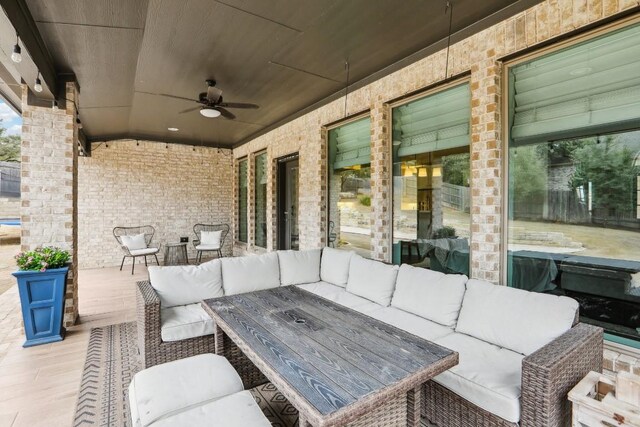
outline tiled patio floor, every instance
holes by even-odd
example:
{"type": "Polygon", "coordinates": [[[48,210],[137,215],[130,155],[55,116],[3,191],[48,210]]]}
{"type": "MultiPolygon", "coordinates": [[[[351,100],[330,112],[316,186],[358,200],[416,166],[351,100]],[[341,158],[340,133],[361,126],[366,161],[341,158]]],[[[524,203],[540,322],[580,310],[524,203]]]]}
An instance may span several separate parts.
{"type": "Polygon", "coordinates": [[[62,342],[24,349],[22,345],[24,339],[21,328],[21,319],[17,289],[14,285],[0,296],[0,427],[71,426],[73,418],[78,389],[91,327],[131,321],[135,320],[135,281],[147,278],[146,269],[141,265],[136,267],[136,273],[133,277],[129,271],[120,272],[117,267],[113,268],[79,271],[80,324],[68,330],[66,339],[62,342]]]}

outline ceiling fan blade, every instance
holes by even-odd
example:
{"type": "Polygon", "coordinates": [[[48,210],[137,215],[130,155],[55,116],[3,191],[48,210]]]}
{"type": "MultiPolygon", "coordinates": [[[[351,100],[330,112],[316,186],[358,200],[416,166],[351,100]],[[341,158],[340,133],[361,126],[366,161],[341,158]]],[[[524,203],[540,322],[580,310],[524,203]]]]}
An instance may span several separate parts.
{"type": "Polygon", "coordinates": [[[167,94],[155,93],[146,92],[142,91],[137,91],[135,92],[150,95],[166,97],[182,100],[195,102],[199,102],[199,101],[194,99],[181,97],[167,94]]]}
{"type": "Polygon", "coordinates": [[[257,109],[260,107],[259,106],[255,104],[245,103],[236,103],[230,102],[232,103],[226,102],[224,102],[217,105],[228,108],[232,108],[253,109],[257,109]]]}
{"type": "Polygon", "coordinates": [[[207,98],[211,103],[215,103],[221,98],[222,90],[219,89],[213,86],[209,86],[207,90],[207,98]]]}
{"type": "Polygon", "coordinates": [[[197,110],[201,108],[200,106],[196,106],[196,107],[189,108],[179,112],[178,114],[181,114],[197,110]]]}
{"type": "Polygon", "coordinates": [[[224,118],[231,120],[235,119],[236,117],[234,114],[224,108],[220,107],[221,106],[216,106],[215,109],[219,111],[224,118]]]}

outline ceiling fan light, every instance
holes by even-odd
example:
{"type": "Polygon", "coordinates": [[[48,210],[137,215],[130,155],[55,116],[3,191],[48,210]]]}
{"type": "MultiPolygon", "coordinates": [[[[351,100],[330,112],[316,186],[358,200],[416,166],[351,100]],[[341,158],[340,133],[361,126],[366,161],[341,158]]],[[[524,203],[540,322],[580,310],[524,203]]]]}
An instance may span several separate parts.
{"type": "Polygon", "coordinates": [[[221,115],[220,111],[217,110],[212,108],[203,108],[200,110],[200,114],[205,117],[209,118],[213,118],[217,117],[221,115]]]}

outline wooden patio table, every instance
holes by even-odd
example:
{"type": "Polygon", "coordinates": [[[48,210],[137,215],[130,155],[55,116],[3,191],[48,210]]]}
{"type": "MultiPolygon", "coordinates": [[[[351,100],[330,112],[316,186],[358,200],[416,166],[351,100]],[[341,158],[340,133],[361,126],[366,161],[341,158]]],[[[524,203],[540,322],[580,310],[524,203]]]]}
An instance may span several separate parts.
{"type": "Polygon", "coordinates": [[[311,426],[322,427],[341,425],[360,426],[419,426],[423,383],[458,363],[457,353],[382,322],[293,286],[289,286],[206,300],[202,305],[216,322],[216,353],[225,355],[225,338],[230,339],[299,412],[301,427],[311,426]]]}

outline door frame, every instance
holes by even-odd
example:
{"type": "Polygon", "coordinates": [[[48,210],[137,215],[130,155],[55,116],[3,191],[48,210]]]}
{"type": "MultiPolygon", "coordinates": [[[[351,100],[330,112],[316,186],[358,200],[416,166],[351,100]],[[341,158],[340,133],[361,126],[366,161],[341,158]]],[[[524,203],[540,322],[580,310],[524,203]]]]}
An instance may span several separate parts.
{"type": "Polygon", "coordinates": [[[299,166],[299,153],[296,152],[279,158],[276,161],[277,165],[276,182],[276,214],[277,218],[276,227],[276,245],[277,249],[288,249],[286,242],[287,227],[286,218],[284,211],[284,207],[286,202],[287,189],[286,170],[288,164],[293,161],[297,161],[299,166]]]}

